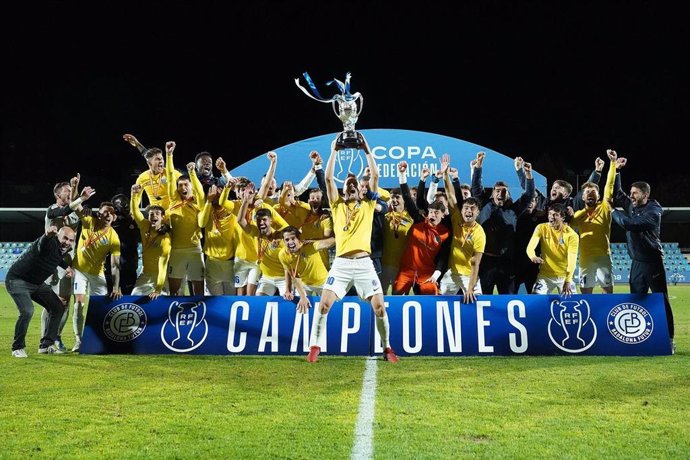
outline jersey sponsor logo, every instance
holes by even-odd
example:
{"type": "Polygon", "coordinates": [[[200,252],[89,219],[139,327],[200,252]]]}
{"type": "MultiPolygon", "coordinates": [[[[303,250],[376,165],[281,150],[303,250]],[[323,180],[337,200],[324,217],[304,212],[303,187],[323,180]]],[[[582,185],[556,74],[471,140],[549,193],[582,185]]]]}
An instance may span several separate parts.
{"type": "Polygon", "coordinates": [[[551,317],[548,324],[548,331],[549,337],[554,345],[561,350],[570,353],[580,353],[588,349],[595,343],[597,336],[597,329],[595,324],[591,317],[591,311],[588,301],[584,300],[574,301],[555,300],[550,303],[551,317]]]}
{"type": "Polygon", "coordinates": [[[206,304],[203,302],[181,302],[173,301],[168,308],[168,316],[161,330],[161,339],[163,343],[168,349],[178,352],[188,352],[194,350],[203,344],[208,334],[208,324],[205,318],[206,314],[206,304]]]}
{"type": "Polygon", "coordinates": [[[103,330],[107,338],[114,342],[122,343],[134,340],[143,332],[147,324],[147,317],[145,312],[140,306],[130,303],[123,303],[111,308],[105,316],[103,323],[103,330]]]}
{"type": "Polygon", "coordinates": [[[608,315],[607,322],[608,329],[612,336],[621,342],[631,345],[638,344],[648,339],[652,334],[654,327],[654,323],[650,314],[643,306],[633,303],[622,303],[612,308],[608,315]]]}

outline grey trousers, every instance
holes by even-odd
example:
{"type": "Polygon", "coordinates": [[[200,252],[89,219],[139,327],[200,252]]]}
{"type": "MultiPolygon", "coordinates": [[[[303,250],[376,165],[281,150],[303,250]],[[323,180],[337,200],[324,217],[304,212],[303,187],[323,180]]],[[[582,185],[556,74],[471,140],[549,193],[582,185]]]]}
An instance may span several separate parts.
{"type": "Polygon", "coordinates": [[[44,307],[48,312],[50,316],[48,327],[40,342],[40,347],[44,348],[53,344],[57,337],[57,333],[61,318],[64,312],[64,307],[60,299],[53,291],[50,286],[44,283],[37,284],[33,284],[17,278],[8,278],[6,281],[6,287],[8,292],[16,304],[19,311],[19,316],[16,323],[15,328],[14,340],[12,346],[12,350],[22,349],[26,347],[25,340],[30,321],[34,312],[34,308],[33,301],[44,307]]]}

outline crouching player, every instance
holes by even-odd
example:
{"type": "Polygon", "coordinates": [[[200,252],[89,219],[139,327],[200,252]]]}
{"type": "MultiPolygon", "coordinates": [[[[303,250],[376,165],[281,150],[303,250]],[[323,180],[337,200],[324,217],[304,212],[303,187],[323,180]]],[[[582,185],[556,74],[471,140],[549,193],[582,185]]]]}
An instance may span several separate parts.
{"type": "Polygon", "coordinates": [[[334,237],[308,242],[303,242],[299,229],[290,226],[282,230],[284,245],[278,256],[285,271],[286,291],[283,297],[287,300],[294,300],[293,288],[300,297],[297,308],[300,313],[307,313],[311,305],[308,298],[309,295],[318,296],[322,295],[322,286],[327,281],[328,272],[320,255],[320,251],[328,248],[336,242],[334,237]]]}

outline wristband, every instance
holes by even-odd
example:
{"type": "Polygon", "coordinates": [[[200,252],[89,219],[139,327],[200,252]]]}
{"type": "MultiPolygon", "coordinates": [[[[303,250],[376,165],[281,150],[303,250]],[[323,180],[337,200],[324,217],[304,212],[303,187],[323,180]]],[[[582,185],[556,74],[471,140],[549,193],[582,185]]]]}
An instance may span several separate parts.
{"type": "Polygon", "coordinates": [[[73,210],[75,210],[80,206],[83,201],[84,200],[80,197],[79,197],[69,204],[69,208],[73,210]]]}

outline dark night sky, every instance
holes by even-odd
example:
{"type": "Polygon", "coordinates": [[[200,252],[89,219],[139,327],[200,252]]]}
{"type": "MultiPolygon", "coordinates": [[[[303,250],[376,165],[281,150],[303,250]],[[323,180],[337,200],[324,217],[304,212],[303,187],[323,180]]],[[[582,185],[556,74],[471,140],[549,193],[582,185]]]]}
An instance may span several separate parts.
{"type": "Polygon", "coordinates": [[[120,187],[128,191],[133,172],[146,165],[120,137],[129,131],[147,145],[162,147],[165,140],[176,140],[179,166],[203,149],[224,157],[232,167],[273,148],[343,128],[327,106],[309,100],[294,86],[293,79],[306,70],[320,84],[351,71],[353,90],[363,92],[367,102],[357,128],[396,128],[434,132],[474,142],[511,156],[522,155],[551,180],[558,175],[575,183],[575,174],[591,168],[594,158],[611,146],[630,159],[623,181],[648,180],[664,205],[690,205],[690,190],[685,169],[679,166],[689,158],[684,143],[688,118],[688,29],[679,4],[656,2],[362,2],[252,2],[129,3],[51,2],[4,8],[1,36],[4,46],[1,141],[2,181],[0,206],[47,206],[52,200],[52,185],[80,171],[84,185],[93,184],[105,200],[120,187]]]}

